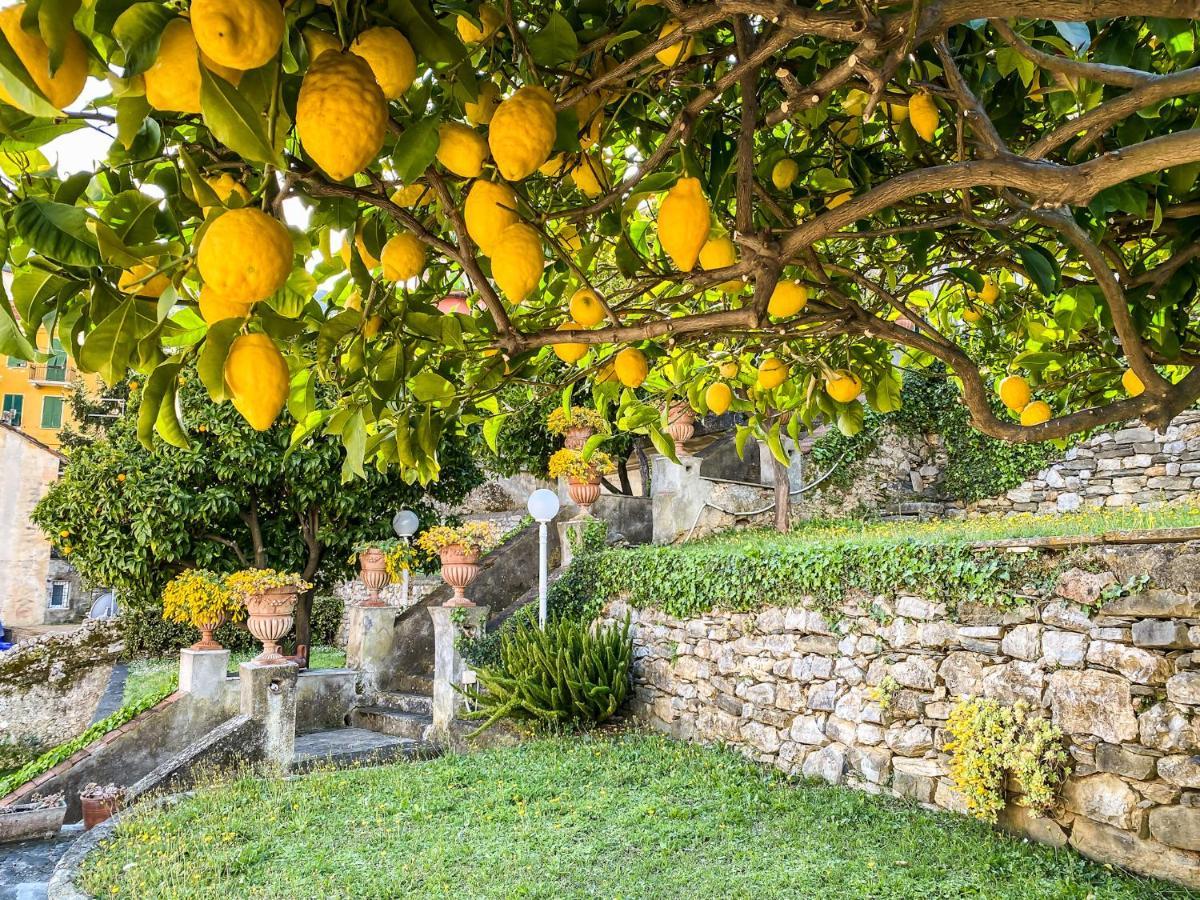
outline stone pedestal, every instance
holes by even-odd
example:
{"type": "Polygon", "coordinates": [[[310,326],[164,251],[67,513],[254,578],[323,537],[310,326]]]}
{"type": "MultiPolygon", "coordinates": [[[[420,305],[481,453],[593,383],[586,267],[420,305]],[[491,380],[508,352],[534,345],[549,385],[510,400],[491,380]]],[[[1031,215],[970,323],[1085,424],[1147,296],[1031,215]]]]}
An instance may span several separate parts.
{"type": "Polygon", "coordinates": [[[223,700],[225,684],[230,656],[230,651],[226,649],[202,651],[183,649],[181,653],[178,690],[191,696],[196,699],[219,702],[223,700]]]}
{"type": "Polygon", "coordinates": [[[394,607],[355,606],[351,608],[347,633],[346,666],[359,671],[363,692],[369,698],[378,692],[384,668],[393,650],[396,620],[402,611],[394,607]]]}
{"type": "Polygon", "coordinates": [[[651,483],[653,518],[653,543],[672,543],[680,534],[685,534],[695,523],[711,494],[713,484],[700,477],[701,458],[684,455],[678,464],[663,456],[657,456],[652,459],[651,483]]]}
{"type": "Polygon", "coordinates": [[[436,735],[445,733],[465,703],[465,698],[454,687],[461,685],[466,665],[457,648],[456,640],[463,629],[454,619],[477,632],[486,626],[488,606],[450,608],[444,607],[430,607],[428,611],[434,623],[434,648],[435,656],[432,704],[433,732],[436,735]]]}
{"type": "Polygon", "coordinates": [[[265,731],[263,747],[264,761],[286,769],[291,765],[294,753],[296,721],[298,667],[294,663],[263,664],[252,661],[240,664],[240,713],[260,722],[265,731]]]}
{"type": "Polygon", "coordinates": [[[561,566],[568,566],[572,562],[576,548],[582,540],[584,529],[590,517],[580,515],[570,520],[557,523],[559,542],[561,549],[561,566]]]}

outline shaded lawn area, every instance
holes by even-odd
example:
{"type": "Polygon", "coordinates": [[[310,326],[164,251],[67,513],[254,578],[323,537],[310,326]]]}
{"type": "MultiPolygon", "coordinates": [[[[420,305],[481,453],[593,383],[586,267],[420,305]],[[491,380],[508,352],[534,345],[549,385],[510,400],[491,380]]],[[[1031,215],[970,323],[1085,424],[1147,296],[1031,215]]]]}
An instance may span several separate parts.
{"type": "Polygon", "coordinates": [[[287,782],[246,777],[227,785],[207,787],[175,806],[140,811],[120,825],[113,840],[89,860],[83,885],[95,896],[134,898],[417,897],[496,898],[624,897],[629,898],[1141,898],[1193,896],[1183,889],[1118,873],[1075,855],[1011,839],[965,817],[935,813],[850,789],[793,783],[730,752],[679,744],[657,736],[629,734],[613,739],[559,738],[424,763],[315,774],[287,782]]]}

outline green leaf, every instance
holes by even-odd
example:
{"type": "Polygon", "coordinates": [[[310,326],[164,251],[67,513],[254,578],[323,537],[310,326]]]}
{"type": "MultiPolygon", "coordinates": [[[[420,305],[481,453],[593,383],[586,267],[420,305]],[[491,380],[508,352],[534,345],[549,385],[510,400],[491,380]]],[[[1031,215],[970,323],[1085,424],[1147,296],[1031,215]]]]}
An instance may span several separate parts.
{"type": "Polygon", "coordinates": [[[259,110],[254,109],[243,94],[234,86],[200,66],[201,80],[201,104],[204,121],[217,139],[243,158],[255,162],[272,164],[280,168],[284,167],[281,157],[272,147],[267,136],[264,117],[259,110]]]}
{"type": "Polygon", "coordinates": [[[173,378],[168,385],[167,392],[162,401],[155,424],[155,430],[166,443],[181,449],[188,449],[191,445],[180,417],[181,413],[177,395],[178,389],[178,384],[173,378]]]}
{"type": "Polygon", "coordinates": [[[1044,295],[1049,295],[1057,292],[1061,285],[1061,275],[1057,263],[1049,253],[1037,245],[1023,244],[1017,246],[1016,251],[1018,256],[1032,279],[1044,295]]]}
{"type": "Polygon", "coordinates": [[[361,411],[356,411],[349,419],[342,429],[341,436],[346,452],[341,471],[341,479],[343,483],[349,482],[354,477],[365,478],[365,472],[363,467],[366,445],[366,429],[363,415],[361,411]]]}
{"type": "Polygon", "coordinates": [[[88,336],[78,354],[79,365],[86,371],[98,372],[107,384],[112,385],[123,379],[139,342],[154,326],[153,320],[143,315],[137,298],[131,296],[105,317],[88,336]]]}
{"type": "Polygon", "coordinates": [[[233,341],[238,335],[245,320],[235,318],[220,321],[209,327],[204,344],[197,361],[197,372],[214,403],[228,399],[224,376],[224,364],[233,341]]]}
{"type": "Polygon", "coordinates": [[[130,150],[141,128],[151,109],[144,95],[132,95],[119,99],[116,104],[117,139],[126,150],[130,150]]]}
{"type": "Polygon", "coordinates": [[[678,463],[678,458],[675,449],[674,441],[665,435],[657,425],[652,424],[647,427],[647,432],[656,450],[662,455],[674,462],[678,463]]]}
{"type": "Polygon", "coordinates": [[[68,265],[91,266],[99,264],[100,256],[96,240],[87,227],[88,215],[82,208],[35,198],[30,198],[19,203],[13,210],[12,225],[18,234],[40,254],[68,265]]]}
{"type": "Polygon", "coordinates": [[[889,368],[887,374],[869,387],[866,393],[868,401],[872,408],[881,413],[890,413],[901,409],[901,399],[902,381],[899,370],[895,368],[889,368]]]}
{"type": "MultiPolygon", "coordinates": [[[[153,434],[163,401],[171,386],[176,383],[181,364],[181,360],[169,360],[156,367],[143,386],[138,412],[137,433],[139,442],[147,449],[153,449],[153,434]]],[[[174,394],[172,390],[171,404],[174,405],[174,394]]]]}
{"type": "Polygon", "coordinates": [[[46,118],[50,118],[60,115],[60,111],[41,93],[4,35],[0,33],[0,84],[5,90],[16,107],[31,115],[46,118]]]}
{"type": "MultiPolygon", "coordinates": [[[[175,16],[175,11],[158,2],[138,2],[128,7],[116,19],[112,28],[112,36],[125,52],[125,67],[124,74],[127,78],[145,72],[157,57],[162,33],[166,26],[175,16]]],[[[201,72],[206,70],[201,66],[201,72]]]]}
{"type": "Polygon", "coordinates": [[[432,402],[447,401],[453,398],[455,390],[452,384],[443,377],[435,372],[427,370],[420,373],[413,379],[411,387],[414,397],[421,402],[432,402]]]}
{"type": "Polygon", "coordinates": [[[14,317],[8,298],[4,294],[2,285],[0,285],[0,355],[11,356],[28,361],[33,361],[37,354],[35,347],[26,339],[14,317]]]}
{"type": "Polygon", "coordinates": [[[498,454],[498,437],[501,428],[509,414],[502,414],[491,417],[483,423],[482,430],[483,436],[487,445],[493,454],[498,454]]]}
{"type": "Polygon", "coordinates": [[[75,33],[73,19],[81,4],[80,0],[40,0],[37,13],[39,31],[48,48],[49,71],[52,76],[57,72],[63,60],[66,42],[69,37],[75,33]]]}
{"type": "Polygon", "coordinates": [[[574,61],[579,53],[579,42],[568,20],[555,10],[550,16],[546,24],[540,28],[532,29],[527,33],[526,40],[535,62],[542,66],[552,67],[574,61]]]}
{"type": "Polygon", "coordinates": [[[842,434],[847,437],[852,437],[862,430],[864,419],[864,411],[862,405],[857,402],[838,406],[837,427],[842,434]]]}
{"type": "Polygon", "coordinates": [[[387,8],[389,15],[399,23],[400,29],[412,44],[419,58],[439,66],[454,65],[467,57],[467,51],[459,38],[436,19],[425,0],[388,0],[387,8]]]}
{"type": "Polygon", "coordinates": [[[974,291],[981,291],[984,286],[984,279],[976,270],[964,267],[952,266],[947,269],[970,286],[974,291]]]}
{"type": "Polygon", "coordinates": [[[398,179],[407,185],[419,178],[434,160],[440,141],[438,132],[439,120],[435,117],[427,117],[406,128],[397,140],[392,158],[392,163],[398,179]]]}

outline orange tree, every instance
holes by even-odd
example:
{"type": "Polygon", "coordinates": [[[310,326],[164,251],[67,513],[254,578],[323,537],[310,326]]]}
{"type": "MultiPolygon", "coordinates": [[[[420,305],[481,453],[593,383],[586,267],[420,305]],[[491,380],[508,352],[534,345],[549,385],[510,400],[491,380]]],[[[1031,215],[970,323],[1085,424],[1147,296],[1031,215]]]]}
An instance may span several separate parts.
{"type": "Polygon", "coordinates": [[[586,380],[623,429],[643,432],[668,454],[666,410],[682,400],[701,411],[730,404],[780,456],[781,428],[794,432],[820,415],[853,433],[867,404],[885,412],[899,403],[900,370],[943,363],[982,433],[1018,442],[1040,441],[1135,417],[1160,426],[1200,396],[1200,340],[1194,316],[1199,256],[1196,4],[1174,0],[838,0],[810,5],[774,0],[542,2],[238,0],[34,0],[0,13],[3,251],[14,277],[0,317],[0,352],[30,356],[35,329],[55,331],[81,368],[117,381],[132,367],[145,376],[141,438],[187,445],[191,426],[175,401],[179,372],[193,362],[213,402],[229,399],[255,428],[268,428],[285,404],[296,422],[291,442],[340,441],[349,476],[397,465],[407,481],[436,479],[439,436],[475,424],[493,441],[513,398],[586,380]],[[57,172],[39,149],[54,138],[87,128],[111,144],[95,171],[57,172]],[[104,80],[89,103],[76,102],[87,76],[104,80]]]}

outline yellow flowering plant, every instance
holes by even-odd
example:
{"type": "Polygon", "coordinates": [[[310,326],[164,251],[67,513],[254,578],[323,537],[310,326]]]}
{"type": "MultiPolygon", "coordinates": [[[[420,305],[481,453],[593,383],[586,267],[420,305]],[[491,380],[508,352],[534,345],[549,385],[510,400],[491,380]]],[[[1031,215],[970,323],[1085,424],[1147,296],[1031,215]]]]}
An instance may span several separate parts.
{"type": "Polygon", "coordinates": [[[444,548],[457,545],[461,546],[468,552],[484,553],[499,545],[500,535],[494,523],[485,521],[471,521],[458,526],[438,525],[424,531],[416,540],[416,544],[419,549],[431,555],[437,555],[444,548]]]}
{"type": "Polygon", "coordinates": [[[254,596],[276,588],[294,586],[301,592],[308,590],[313,586],[298,574],[282,572],[272,569],[256,569],[252,568],[238,571],[227,576],[224,580],[224,585],[240,604],[245,598],[254,596]]]}
{"type": "Polygon", "coordinates": [[[553,454],[548,463],[548,471],[551,478],[556,478],[564,476],[571,478],[588,479],[594,476],[612,474],[616,469],[615,463],[609,455],[601,451],[595,451],[586,459],[581,451],[564,448],[553,454]]]}
{"type": "Polygon", "coordinates": [[[606,432],[608,426],[606,420],[594,409],[588,407],[572,406],[569,410],[561,406],[557,406],[547,417],[547,430],[555,435],[563,436],[570,430],[578,428],[590,428],[597,432],[606,432]]]}
{"type": "Polygon", "coordinates": [[[246,612],[244,607],[217,575],[205,569],[187,569],[168,582],[162,594],[164,620],[193,625],[198,628],[220,621],[237,621],[246,612]]]}

